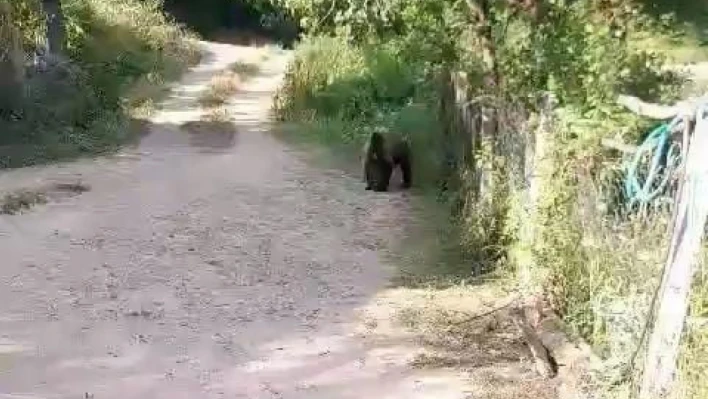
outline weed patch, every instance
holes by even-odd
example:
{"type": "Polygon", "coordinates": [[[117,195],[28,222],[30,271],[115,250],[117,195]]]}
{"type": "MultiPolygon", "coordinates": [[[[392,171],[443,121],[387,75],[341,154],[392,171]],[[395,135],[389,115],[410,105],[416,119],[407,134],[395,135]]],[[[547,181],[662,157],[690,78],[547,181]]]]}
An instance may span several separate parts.
{"type": "Polygon", "coordinates": [[[28,210],[34,206],[44,204],[47,202],[47,198],[42,192],[29,190],[22,190],[18,192],[6,194],[0,201],[0,214],[13,215],[28,210]]]}
{"type": "MultiPolygon", "coordinates": [[[[256,75],[260,71],[260,67],[258,64],[249,62],[236,62],[230,65],[228,69],[232,72],[238,75],[241,79],[245,80],[256,75]]],[[[263,52],[259,57],[268,57],[267,53],[263,52]]],[[[261,58],[261,62],[265,59],[261,58]]]]}
{"type": "Polygon", "coordinates": [[[223,106],[237,91],[242,80],[239,75],[231,71],[222,71],[216,75],[211,79],[207,88],[199,98],[198,103],[204,108],[213,108],[223,106]]]}
{"type": "Polygon", "coordinates": [[[442,161],[438,151],[441,128],[438,122],[435,106],[425,96],[432,88],[425,85],[417,85],[417,80],[423,72],[407,65],[403,59],[384,46],[378,48],[353,45],[338,38],[315,38],[305,42],[296,50],[295,59],[275,100],[275,107],[278,118],[296,128],[288,131],[307,140],[315,140],[339,150],[358,155],[362,146],[374,128],[383,127],[393,134],[398,134],[408,139],[412,146],[415,179],[414,186],[421,188],[434,186],[442,161]]]}

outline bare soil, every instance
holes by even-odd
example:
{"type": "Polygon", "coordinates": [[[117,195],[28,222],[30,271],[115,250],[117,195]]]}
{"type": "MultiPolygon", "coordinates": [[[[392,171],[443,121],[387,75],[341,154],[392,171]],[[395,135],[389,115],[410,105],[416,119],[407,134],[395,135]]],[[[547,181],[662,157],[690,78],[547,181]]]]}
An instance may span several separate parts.
{"type": "Polygon", "coordinates": [[[537,379],[516,331],[494,318],[451,330],[430,327],[447,323],[431,317],[442,312],[439,298],[462,311],[483,311],[500,299],[489,293],[488,303],[453,290],[433,292],[386,287],[395,269],[384,260],[404,233],[405,221],[412,217],[408,193],[375,194],[364,190],[358,177],[312,166],[298,153],[266,133],[271,128],[270,103],[290,55],[281,51],[262,57],[264,49],[204,42],[206,57],[182,81],[150,121],[140,145],[114,156],[53,166],[12,171],[0,175],[0,194],[44,186],[67,187],[79,181],[86,189],[63,196],[49,196],[49,201],[17,215],[0,215],[0,398],[192,399],[199,398],[402,398],[555,398],[554,384],[537,379]],[[224,132],[185,132],[181,125],[202,118],[198,100],[215,73],[250,59],[262,60],[259,72],[243,83],[227,105],[234,127],[224,132]]]}

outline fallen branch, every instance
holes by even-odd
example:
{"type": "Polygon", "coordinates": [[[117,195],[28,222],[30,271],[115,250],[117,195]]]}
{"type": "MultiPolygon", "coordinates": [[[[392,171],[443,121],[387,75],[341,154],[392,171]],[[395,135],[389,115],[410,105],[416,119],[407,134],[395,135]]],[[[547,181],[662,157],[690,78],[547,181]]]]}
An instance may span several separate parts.
{"type": "Polygon", "coordinates": [[[647,103],[636,97],[633,96],[619,95],[617,102],[636,114],[655,119],[669,119],[674,117],[679,113],[679,109],[677,105],[669,106],[647,103]]]}
{"type": "Polygon", "coordinates": [[[557,387],[558,398],[589,399],[596,398],[591,389],[586,382],[591,380],[595,370],[602,370],[604,363],[600,358],[595,355],[591,347],[581,338],[577,336],[570,337],[564,331],[563,323],[558,315],[552,310],[548,304],[542,304],[541,319],[537,326],[534,330],[544,346],[553,356],[552,360],[558,365],[558,373],[554,379],[557,387]]]}
{"type": "Polygon", "coordinates": [[[619,95],[617,101],[618,104],[622,105],[634,113],[646,117],[654,119],[660,119],[664,120],[673,118],[677,116],[682,116],[689,117],[692,121],[695,117],[695,113],[698,106],[708,101],[708,96],[696,97],[682,101],[670,106],[650,103],[644,101],[635,96],[619,95]]]}
{"type": "Polygon", "coordinates": [[[553,360],[548,350],[544,345],[532,326],[529,323],[522,308],[516,306],[510,313],[512,319],[521,332],[524,339],[528,345],[535,363],[537,372],[544,378],[554,378],[557,374],[557,365],[553,360]]]}
{"type": "Polygon", "coordinates": [[[452,323],[450,324],[456,325],[467,324],[495,313],[509,307],[517,302],[519,298],[515,298],[505,304],[487,311],[480,314],[473,315],[465,319],[452,323]]]}

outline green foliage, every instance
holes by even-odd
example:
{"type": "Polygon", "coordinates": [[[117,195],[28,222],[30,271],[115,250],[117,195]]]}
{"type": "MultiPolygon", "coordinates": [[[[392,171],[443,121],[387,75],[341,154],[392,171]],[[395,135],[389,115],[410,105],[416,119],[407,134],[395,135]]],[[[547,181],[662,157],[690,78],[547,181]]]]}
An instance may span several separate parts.
{"type": "Polygon", "coordinates": [[[511,32],[516,34],[513,38],[501,37],[497,40],[500,57],[499,65],[505,80],[508,95],[516,97],[544,90],[552,91],[562,105],[570,104],[581,107],[584,112],[590,112],[599,117],[601,113],[614,112],[610,106],[614,101],[618,92],[631,93],[651,101],[666,100],[678,94],[676,88],[680,82],[679,77],[661,70],[664,60],[662,55],[652,51],[641,51],[631,48],[626,40],[617,37],[616,28],[602,20],[597,20],[597,10],[592,8],[592,2],[579,1],[566,5],[561,1],[548,6],[544,21],[533,25],[516,24],[511,32]]]}
{"type": "Polygon", "coordinates": [[[392,30],[398,20],[396,11],[393,7],[399,2],[394,1],[378,2],[368,2],[361,0],[278,0],[277,3],[294,15],[300,22],[301,26],[307,31],[313,34],[326,34],[339,33],[346,37],[361,39],[371,34],[383,34],[386,30],[392,30]]]}
{"type": "Polygon", "coordinates": [[[63,2],[68,21],[69,40],[68,47],[72,58],[86,70],[96,86],[101,87],[102,95],[113,101],[120,98],[121,94],[138,78],[148,76],[155,81],[174,78],[187,65],[197,60],[198,54],[195,45],[186,40],[190,37],[163,14],[160,2],[155,0],[137,2],[133,0],[118,2],[107,2],[100,0],[71,0],[63,2]]]}
{"type": "Polygon", "coordinates": [[[0,3],[0,89],[4,95],[0,97],[0,116],[7,113],[10,110],[16,109],[19,101],[16,99],[22,94],[22,86],[24,79],[24,55],[22,45],[22,38],[21,31],[12,23],[14,19],[13,11],[7,3],[0,3]]]}
{"type": "MultiPolygon", "coordinates": [[[[491,268],[507,261],[506,270],[515,269],[525,293],[539,286],[573,331],[590,341],[606,360],[607,395],[619,393],[627,385],[617,384],[636,349],[665,253],[667,214],[660,213],[645,221],[619,213],[621,195],[617,186],[622,158],[601,146],[602,138],[619,135],[628,142],[637,142],[650,124],[616,107],[617,94],[633,94],[650,101],[669,102],[678,97],[684,79],[664,69],[665,54],[637,44],[637,38],[653,34],[670,34],[671,28],[648,17],[634,0],[600,1],[591,0],[542,2],[542,12],[536,17],[508,7],[508,2],[494,2],[489,16],[491,44],[465,2],[431,1],[409,2],[398,0],[378,2],[285,0],[281,1],[315,34],[299,47],[278,100],[279,117],[306,126],[301,130],[330,143],[360,143],[374,125],[409,134],[414,144],[414,157],[428,184],[444,179],[454,180],[445,195],[453,206],[454,226],[468,263],[460,275],[491,268]],[[470,125],[459,138],[448,134],[459,121],[438,111],[441,100],[451,101],[437,85],[444,69],[468,72],[470,96],[498,110],[497,130],[492,137],[474,141],[470,153],[454,160],[461,173],[448,175],[449,147],[467,148],[470,125]],[[545,132],[548,170],[525,170],[527,158],[523,148],[534,128],[528,116],[537,116],[539,99],[550,91],[558,101],[552,128],[545,132]],[[535,236],[520,242],[527,174],[535,174],[540,182],[540,197],[532,225],[535,236]],[[480,195],[480,175],[491,174],[492,190],[480,195]],[[481,85],[485,77],[499,77],[496,88],[481,85]],[[481,53],[494,53],[493,63],[483,62],[481,53]]],[[[700,362],[707,328],[691,326],[684,356],[686,383],[692,387],[705,364],[700,362]]],[[[705,291],[699,290],[691,308],[694,315],[704,314],[705,291]]],[[[702,397],[702,391],[691,388],[691,398],[702,397]]]]}
{"type": "Polygon", "coordinates": [[[317,37],[305,41],[298,47],[292,64],[276,100],[276,111],[282,120],[305,124],[304,130],[324,141],[345,143],[357,147],[362,145],[374,127],[379,126],[408,138],[413,146],[416,180],[427,182],[434,181],[441,161],[438,152],[429,150],[438,145],[435,134],[441,130],[432,104],[427,101],[425,94],[431,87],[420,81],[421,71],[414,65],[408,65],[386,45],[372,46],[368,45],[354,46],[345,39],[336,37],[317,37]]]}
{"type": "Polygon", "coordinates": [[[197,2],[190,0],[164,0],[164,8],[169,12],[191,28],[208,38],[214,35],[219,36],[230,31],[238,30],[240,34],[246,33],[266,36],[288,46],[296,39],[299,32],[299,27],[287,10],[283,8],[275,0],[205,0],[197,2]]]}
{"type": "Polygon", "coordinates": [[[363,54],[350,47],[344,40],[337,38],[319,38],[312,40],[306,41],[298,47],[294,60],[286,74],[285,82],[278,96],[277,110],[282,118],[293,119],[300,119],[305,114],[311,114],[311,111],[328,114],[327,106],[330,102],[335,105],[341,105],[341,101],[350,101],[348,94],[356,98],[364,94],[355,93],[360,89],[353,85],[348,86],[349,91],[338,99],[332,99],[326,93],[329,85],[336,82],[342,87],[345,85],[339,82],[353,82],[365,74],[361,71],[365,67],[363,54]],[[340,100],[340,104],[335,103],[340,100]]]}
{"type": "Polygon", "coordinates": [[[708,24],[708,4],[702,1],[686,0],[639,0],[645,7],[653,25],[653,29],[634,39],[638,47],[658,49],[667,54],[674,63],[688,63],[706,61],[708,57],[708,48],[706,44],[707,33],[705,28],[708,24]]]}
{"type": "Polygon", "coordinates": [[[8,5],[11,10],[13,23],[16,28],[22,33],[22,42],[24,47],[32,49],[41,41],[44,30],[44,23],[39,12],[40,3],[35,0],[17,0],[13,1],[3,0],[3,3],[8,5]]]}
{"type": "Polygon", "coordinates": [[[443,61],[451,62],[457,60],[457,39],[466,27],[464,19],[459,18],[460,2],[449,0],[423,0],[419,1],[391,0],[376,2],[361,0],[278,0],[275,2],[296,17],[304,29],[311,34],[320,35],[336,35],[358,44],[373,40],[380,43],[381,41],[395,43],[395,52],[418,64],[425,62],[436,63],[443,61]]]}
{"type": "MultiPolygon", "coordinates": [[[[19,99],[20,105],[14,116],[0,119],[0,128],[3,132],[0,143],[3,149],[0,158],[0,167],[15,167],[83,154],[110,150],[128,139],[128,113],[130,109],[150,99],[147,91],[154,94],[155,90],[133,90],[137,87],[160,86],[165,80],[175,78],[187,65],[196,61],[199,55],[191,36],[163,15],[158,1],[123,0],[119,1],[91,0],[64,0],[62,4],[67,22],[67,45],[69,61],[50,67],[48,72],[30,73],[25,83],[25,95],[19,99]]],[[[38,3],[32,0],[24,0],[13,4],[16,13],[13,19],[28,43],[43,35],[38,3]]],[[[25,44],[25,52],[31,52],[35,47],[25,44]]]]}
{"type": "MultiPolygon", "coordinates": [[[[588,340],[606,360],[606,368],[600,379],[608,384],[601,388],[605,397],[618,394],[627,387],[616,382],[626,381],[629,361],[636,352],[647,315],[650,298],[656,285],[665,254],[667,214],[660,213],[647,220],[636,220],[619,214],[616,170],[622,159],[600,146],[602,138],[620,134],[629,142],[636,142],[649,125],[617,108],[614,104],[617,94],[633,94],[654,102],[670,102],[677,98],[682,82],[681,76],[663,70],[664,54],[642,50],[626,39],[649,28],[641,17],[632,17],[632,23],[614,24],[600,17],[606,10],[595,8],[597,3],[581,1],[566,5],[560,2],[550,5],[544,20],[534,27],[518,23],[509,31],[521,36],[496,41],[500,46],[498,62],[504,78],[506,96],[532,105],[539,92],[549,91],[555,94],[561,104],[555,112],[556,125],[548,134],[552,166],[551,170],[541,175],[541,197],[534,226],[536,234],[528,252],[518,249],[511,253],[532,258],[531,269],[517,270],[523,276],[531,275],[555,308],[574,331],[588,340]]],[[[629,2],[620,3],[621,11],[631,16],[642,12],[629,2]]],[[[692,367],[696,367],[696,347],[683,355],[693,359],[692,367]]],[[[520,265],[529,265],[526,259],[512,258],[520,265]]],[[[686,382],[688,387],[697,385],[696,379],[686,382]]],[[[690,336],[700,340],[701,333],[697,331],[690,336]]],[[[518,221],[510,220],[509,225],[517,225],[518,221]]]]}

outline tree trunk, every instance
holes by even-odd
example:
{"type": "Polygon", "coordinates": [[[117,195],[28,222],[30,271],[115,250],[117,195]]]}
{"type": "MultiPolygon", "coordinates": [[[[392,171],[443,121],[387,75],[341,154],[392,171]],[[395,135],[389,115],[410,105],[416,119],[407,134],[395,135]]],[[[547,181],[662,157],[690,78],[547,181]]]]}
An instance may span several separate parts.
{"type": "Polygon", "coordinates": [[[62,55],[64,51],[65,29],[65,23],[60,0],[43,0],[41,5],[46,16],[46,28],[47,36],[46,38],[47,52],[54,55],[62,55]]]}
{"type": "Polygon", "coordinates": [[[6,3],[0,3],[0,118],[9,116],[19,103],[22,94],[22,90],[24,74],[24,54],[22,49],[20,33],[11,19],[11,11],[9,7],[6,3]]]}
{"type": "MultiPolygon", "coordinates": [[[[474,33],[480,41],[483,51],[483,57],[488,69],[485,85],[489,91],[498,93],[501,86],[501,78],[496,57],[496,49],[492,29],[493,19],[493,12],[490,0],[466,0],[471,18],[476,24],[474,33]]],[[[492,151],[496,150],[495,141],[499,127],[497,110],[491,107],[482,106],[480,112],[482,121],[479,133],[479,148],[492,151]]],[[[478,195],[482,201],[491,204],[495,190],[492,166],[478,163],[477,168],[477,178],[479,190],[478,195]]]]}

